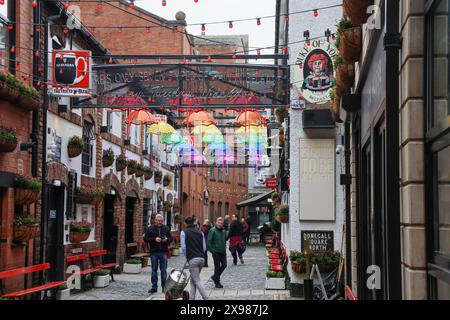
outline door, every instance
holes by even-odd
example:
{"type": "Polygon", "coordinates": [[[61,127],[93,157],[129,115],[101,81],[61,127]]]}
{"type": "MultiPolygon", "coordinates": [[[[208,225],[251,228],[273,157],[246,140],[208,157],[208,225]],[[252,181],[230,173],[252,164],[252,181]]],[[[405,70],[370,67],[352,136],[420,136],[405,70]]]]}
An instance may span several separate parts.
{"type": "Polygon", "coordinates": [[[60,187],[50,186],[48,194],[48,210],[47,214],[48,228],[47,251],[48,262],[50,262],[51,266],[49,273],[49,280],[53,281],[58,280],[64,280],[64,249],[63,238],[64,230],[63,232],[64,222],[64,188],[60,187]]]}
{"type": "Polygon", "coordinates": [[[118,227],[114,223],[114,206],[115,196],[106,193],[104,201],[104,220],[103,227],[104,225],[103,243],[103,247],[107,252],[105,258],[105,263],[109,263],[116,262],[116,255],[118,235],[118,227]]]}
{"type": "Polygon", "coordinates": [[[126,199],[126,207],[125,228],[125,245],[129,243],[131,243],[135,242],[134,239],[134,215],[136,198],[128,197],[126,199]]]}

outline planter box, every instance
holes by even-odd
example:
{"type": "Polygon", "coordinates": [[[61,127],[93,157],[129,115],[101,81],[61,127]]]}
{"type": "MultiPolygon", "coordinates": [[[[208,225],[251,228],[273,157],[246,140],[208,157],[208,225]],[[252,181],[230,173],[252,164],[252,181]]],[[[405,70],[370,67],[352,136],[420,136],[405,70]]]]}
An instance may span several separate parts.
{"type": "Polygon", "coordinates": [[[107,275],[103,276],[94,276],[94,287],[97,288],[103,288],[108,286],[110,282],[110,275],[107,275]]]}
{"type": "Polygon", "coordinates": [[[285,288],[285,278],[267,278],[266,276],[266,280],[265,289],[272,290],[284,290],[285,288]]]}
{"type": "Polygon", "coordinates": [[[56,299],[59,300],[69,300],[70,296],[70,289],[66,289],[62,290],[58,290],[56,293],[56,299]]]}
{"type": "Polygon", "coordinates": [[[123,273],[133,274],[137,274],[141,273],[142,269],[142,264],[130,264],[124,263],[123,268],[123,273]]]}

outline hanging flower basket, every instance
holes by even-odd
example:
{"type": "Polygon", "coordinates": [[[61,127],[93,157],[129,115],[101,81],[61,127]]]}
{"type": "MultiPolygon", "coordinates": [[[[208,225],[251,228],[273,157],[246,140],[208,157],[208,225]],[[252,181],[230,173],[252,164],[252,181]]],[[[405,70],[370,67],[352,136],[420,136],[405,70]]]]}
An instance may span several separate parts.
{"type": "Polygon", "coordinates": [[[86,221],[75,221],[70,224],[70,242],[73,243],[79,243],[87,240],[89,237],[92,227],[90,223],[86,221]]]}
{"type": "Polygon", "coordinates": [[[341,62],[343,63],[340,63],[337,69],[336,76],[336,83],[339,83],[340,88],[348,89],[349,88],[353,86],[355,79],[355,72],[354,65],[355,64],[351,63],[341,62]]]}
{"type": "Polygon", "coordinates": [[[171,183],[171,181],[172,181],[170,176],[169,175],[165,175],[163,179],[163,185],[164,187],[168,187],[171,183]]]}
{"type": "Polygon", "coordinates": [[[147,167],[145,167],[144,170],[144,179],[146,180],[150,180],[153,176],[153,172],[151,168],[147,167]]]}
{"type": "Polygon", "coordinates": [[[15,129],[6,127],[4,126],[0,126],[0,152],[4,153],[13,152],[16,148],[18,143],[17,134],[15,129]]]}
{"type": "Polygon", "coordinates": [[[40,192],[42,187],[42,182],[38,179],[31,179],[21,176],[17,176],[14,182],[15,190],[15,205],[29,205],[33,203],[37,202],[40,196],[40,192]]]}
{"type": "Polygon", "coordinates": [[[332,116],[335,122],[340,123],[343,121],[340,118],[340,102],[341,98],[340,96],[336,96],[333,100],[331,106],[331,110],[332,116]]]}
{"type": "Polygon", "coordinates": [[[144,174],[144,166],[138,164],[138,167],[137,165],[135,176],[138,177],[142,177],[144,174]]]}
{"type": "Polygon", "coordinates": [[[289,206],[285,205],[280,205],[282,206],[278,206],[275,210],[275,215],[276,215],[275,219],[280,223],[288,223],[289,221],[289,206]]]}
{"type": "Polygon", "coordinates": [[[37,219],[32,216],[21,215],[14,218],[14,231],[13,235],[14,241],[19,242],[26,242],[38,236],[39,230],[39,225],[37,219]]]}
{"type": "Polygon", "coordinates": [[[69,158],[74,158],[78,156],[82,153],[84,144],[84,141],[78,136],[72,136],[69,140],[67,147],[68,149],[68,154],[69,158]]]}
{"type": "Polygon", "coordinates": [[[367,22],[369,15],[367,12],[368,7],[371,5],[372,1],[370,0],[344,0],[343,3],[343,7],[344,15],[348,17],[353,23],[358,24],[364,24],[367,22]]]}
{"type": "Polygon", "coordinates": [[[304,265],[296,261],[291,261],[291,266],[292,270],[296,273],[302,274],[306,272],[305,267],[304,265]]]}
{"type": "Polygon", "coordinates": [[[86,187],[82,187],[77,190],[75,202],[81,204],[89,204],[97,206],[98,205],[102,202],[105,194],[103,188],[86,187]]]}
{"type": "Polygon", "coordinates": [[[109,167],[114,163],[114,153],[112,149],[111,148],[107,150],[103,150],[102,164],[104,168],[109,167]]]}
{"type": "Polygon", "coordinates": [[[123,156],[118,156],[116,159],[116,171],[119,172],[123,171],[127,166],[127,159],[123,156]]]}
{"type": "Polygon", "coordinates": [[[157,170],[154,174],[154,177],[155,183],[161,183],[162,179],[162,172],[158,170],[158,172],[157,170]]]}
{"type": "Polygon", "coordinates": [[[128,175],[132,175],[136,173],[138,165],[138,163],[134,160],[128,160],[127,167],[127,171],[128,175]]]}
{"type": "Polygon", "coordinates": [[[34,98],[31,96],[27,94],[20,94],[17,100],[17,104],[20,105],[21,108],[32,111],[38,109],[41,103],[42,102],[38,99],[34,98]]]}
{"type": "Polygon", "coordinates": [[[358,62],[360,58],[361,54],[362,38],[362,30],[360,26],[347,29],[340,32],[340,44],[339,48],[340,54],[343,60],[349,63],[358,62]]]}

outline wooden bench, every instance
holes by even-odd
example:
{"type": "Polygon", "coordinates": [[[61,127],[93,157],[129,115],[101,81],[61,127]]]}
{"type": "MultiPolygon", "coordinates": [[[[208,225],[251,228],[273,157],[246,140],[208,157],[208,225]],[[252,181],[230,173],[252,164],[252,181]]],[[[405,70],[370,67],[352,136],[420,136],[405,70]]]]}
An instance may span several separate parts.
{"type": "Polygon", "coordinates": [[[6,279],[33,273],[36,272],[43,272],[46,270],[50,269],[50,263],[46,263],[42,264],[26,267],[12,269],[0,272],[0,298],[19,298],[33,293],[40,292],[44,292],[44,299],[47,299],[47,291],[52,290],[52,298],[56,298],[56,288],[61,285],[65,283],[65,281],[57,281],[46,283],[45,282],[41,285],[18,291],[12,292],[7,294],[3,294],[3,284],[2,282],[6,279]]]}
{"type": "MultiPolygon", "coordinates": [[[[150,256],[150,254],[145,252],[139,252],[139,248],[138,243],[134,242],[136,243],[128,243],[127,246],[127,255],[128,259],[132,259],[134,258],[143,260],[145,258],[150,256]]],[[[144,244],[140,245],[143,246],[143,245],[144,244]]]]}
{"type": "Polygon", "coordinates": [[[80,270],[79,272],[75,272],[69,273],[67,274],[73,274],[81,277],[81,289],[85,289],[86,280],[87,276],[91,276],[90,282],[91,280],[92,287],[94,287],[94,278],[92,274],[101,268],[91,267],[87,266],[88,259],[88,255],[86,254],[80,254],[78,255],[70,256],[66,258],[66,263],[67,261],[68,266],[73,265],[74,265],[78,266],[80,270]]]}
{"type": "Polygon", "coordinates": [[[96,250],[98,251],[93,251],[89,252],[89,255],[91,259],[92,265],[94,268],[101,269],[109,269],[112,282],[113,281],[114,281],[113,273],[113,269],[114,269],[120,265],[116,262],[112,263],[108,263],[104,264],[103,261],[103,257],[107,254],[107,250],[96,250]]]}

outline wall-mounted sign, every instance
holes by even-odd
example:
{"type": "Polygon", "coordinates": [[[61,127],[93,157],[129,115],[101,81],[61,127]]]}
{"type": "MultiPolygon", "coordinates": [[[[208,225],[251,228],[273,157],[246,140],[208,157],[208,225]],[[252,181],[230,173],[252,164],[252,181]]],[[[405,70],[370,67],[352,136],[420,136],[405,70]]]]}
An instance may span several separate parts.
{"type": "Polygon", "coordinates": [[[276,189],[278,185],[278,181],[276,177],[274,178],[266,178],[266,188],[271,189],[276,189]]]}
{"type": "Polygon", "coordinates": [[[334,251],[334,231],[301,231],[301,247],[302,251],[306,249],[305,246],[305,241],[309,240],[311,244],[312,251],[317,252],[334,251]]]}
{"type": "Polygon", "coordinates": [[[325,40],[314,40],[304,46],[298,55],[294,68],[293,77],[294,77],[293,81],[298,90],[306,101],[315,104],[324,104],[330,100],[330,91],[333,85],[334,71],[334,59],[338,52],[335,46],[325,40]]]}
{"type": "Polygon", "coordinates": [[[52,63],[53,67],[52,78],[52,86],[49,90],[49,94],[57,96],[64,96],[77,97],[90,96],[91,86],[91,51],[86,51],[54,50],[52,54],[52,63]]]}
{"type": "Polygon", "coordinates": [[[306,101],[302,99],[292,99],[291,102],[291,109],[294,110],[304,110],[306,107],[306,101]]]}

